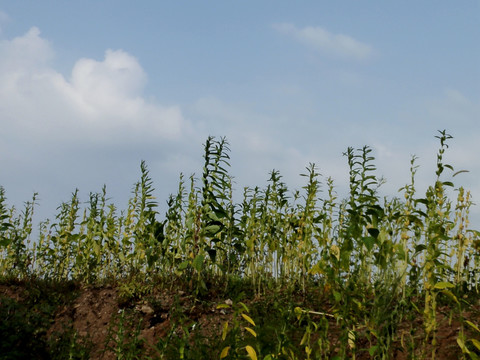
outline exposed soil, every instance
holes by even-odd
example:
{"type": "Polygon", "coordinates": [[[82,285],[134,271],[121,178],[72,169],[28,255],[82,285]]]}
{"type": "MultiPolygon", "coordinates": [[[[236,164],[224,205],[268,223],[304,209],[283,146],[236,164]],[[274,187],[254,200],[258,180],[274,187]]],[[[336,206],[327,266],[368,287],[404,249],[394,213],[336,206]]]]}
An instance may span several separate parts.
{"type": "MultiPolygon", "coordinates": [[[[222,332],[222,328],[226,321],[232,322],[233,313],[231,309],[217,309],[218,304],[230,303],[230,299],[225,295],[209,294],[199,301],[181,290],[159,288],[142,297],[125,300],[120,296],[118,287],[108,286],[98,287],[73,284],[54,291],[57,297],[55,308],[50,310],[50,320],[44,336],[53,340],[69,327],[76,331],[78,341],[90,345],[90,359],[116,359],[115,350],[122,314],[127,337],[124,341],[132,340],[137,330],[138,339],[144,339],[144,344],[138,345],[147,348],[150,355],[154,356],[162,339],[166,340],[175,333],[177,335],[195,323],[195,328],[190,328],[190,337],[195,330],[200,332],[208,347],[209,341],[218,345],[222,332]]],[[[436,359],[460,359],[462,355],[457,340],[460,329],[458,315],[447,306],[440,306],[437,315],[438,330],[436,334],[437,346],[436,359]]],[[[400,323],[397,332],[397,339],[393,345],[393,359],[410,359],[414,353],[420,356],[424,339],[423,320],[422,314],[412,314],[411,318],[400,323]],[[409,350],[409,345],[417,348],[409,350]]],[[[9,298],[21,304],[26,302],[39,304],[43,301],[52,301],[48,297],[48,289],[38,290],[33,295],[29,283],[14,282],[0,285],[0,297],[9,298]]],[[[273,303],[271,299],[263,298],[254,298],[244,301],[250,309],[260,308],[257,316],[251,315],[258,324],[266,324],[258,315],[263,311],[268,314],[269,308],[273,303]]],[[[340,330],[334,318],[327,318],[330,347],[333,356],[340,346],[340,330]]],[[[304,303],[306,307],[323,305],[322,311],[329,312],[328,300],[316,294],[309,298],[299,296],[291,302],[304,303]]],[[[480,319],[480,307],[478,303],[468,312],[464,314],[465,318],[477,323],[480,319]]],[[[298,333],[292,333],[291,340],[299,345],[304,333],[304,328],[298,323],[298,333]]],[[[367,336],[362,336],[356,343],[357,350],[370,348],[367,336]]],[[[356,359],[372,359],[366,350],[357,352],[356,359]]],[[[431,346],[428,345],[423,358],[431,358],[431,346]]],[[[366,329],[358,329],[359,334],[365,333],[366,329]]],[[[284,295],[276,298],[285,300],[284,295]]]]}

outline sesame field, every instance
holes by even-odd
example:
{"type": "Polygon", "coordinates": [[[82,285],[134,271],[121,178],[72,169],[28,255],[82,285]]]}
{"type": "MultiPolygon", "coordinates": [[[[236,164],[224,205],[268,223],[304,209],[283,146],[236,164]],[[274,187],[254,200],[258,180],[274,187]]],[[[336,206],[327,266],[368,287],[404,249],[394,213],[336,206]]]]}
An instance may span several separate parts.
{"type": "Polygon", "coordinates": [[[33,224],[37,193],[21,210],[8,205],[8,189],[0,189],[0,359],[432,359],[480,359],[480,232],[469,227],[469,212],[474,203],[469,191],[456,183],[461,172],[443,161],[452,136],[439,131],[435,180],[424,193],[417,192],[415,178],[417,168],[415,156],[411,160],[411,181],[390,197],[378,195],[383,181],[377,177],[374,154],[368,146],[358,149],[348,148],[344,155],[349,167],[348,196],[339,198],[333,178],[321,178],[315,165],[309,164],[304,173],[304,187],[290,190],[278,171],[270,172],[268,186],[243,188],[240,202],[234,201],[228,141],[209,136],[204,145],[204,165],[199,177],[180,177],[177,192],[169,197],[167,212],[160,213],[146,162],[141,163],[139,177],[125,210],[110,202],[105,186],[99,193],[91,193],[85,205],[76,189],[68,202],[62,203],[52,219],[42,221],[37,230],[33,224]]]}

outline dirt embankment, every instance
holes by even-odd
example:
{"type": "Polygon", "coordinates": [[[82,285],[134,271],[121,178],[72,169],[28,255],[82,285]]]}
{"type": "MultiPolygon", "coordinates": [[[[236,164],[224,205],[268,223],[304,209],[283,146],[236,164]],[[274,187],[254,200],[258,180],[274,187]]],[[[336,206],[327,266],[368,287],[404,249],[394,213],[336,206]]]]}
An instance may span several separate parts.
{"type": "MultiPolygon", "coordinates": [[[[234,313],[231,309],[218,309],[216,305],[231,301],[227,296],[210,295],[199,301],[180,290],[158,288],[142,298],[123,299],[118,288],[112,286],[96,287],[74,285],[54,289],[30,287],[28,283],[12,283],[0,285],[0,298],[11,300],[8,310],[4,299],[0,304],[7,316],[4,320],[3,331],[9,331],[5,321],[13,321],[13,312],[23,311],[21,307],[13,307],[13,303],[25,305],[25,314],[36,311],[47,319],[43,322],[27,322],[24,328],[44,326],[38,335],[45,339],[46,348],[56,345],[60,349],[64,349],[62,337],[67,328],[73,330],[73,340],[88,349],[90,359],[116,359],[118,352],[143,349],[143,353],[153,357],[169,347],[168,341],[191,338],[198,331],[206,353],[214,347],[221,348],[221,338],[223,326],[227,321],[232,325],[234,313]]],[[[461,353],[457,340],[461,327],[457,314],[446,306],[440,306],[437,315],[438,330],[436,336],[438,349],[436,359],[441,360],[449,360],[461,358],[461,353]]],[[[398,325],[394,342],[391,346],[393,359],[410,359],[413,353],[420,354],[423,341],[423,318],[421,313],[407,320],[401,321],[398,325]]],[[[271,299],[257,299],[244,302],[255,312],[256,317],[252,316],[257,324],[257,328],[263,325],[267,327],[276,320],[267,316],[275,316],[271,299]]],[[[328,319],[329,344],[333,356],[340,346],[340,329],[334,319],[328,319]]],[[[291,343],[299,345],[305,331],[304,324],[296,324],[292,320],[289,330],[291,343]]],[[[298,303],[313,308],[325,305],[329,300],[317,298],[317,300],[307,300],[297,299],[298,303]]],[[[478,322],[480,318],[480,307],[477,303],[469,312],[464,314],[465,318],[478,322]]],[[[358,339],[357,349],[368,349],[375,340],[366,336],[358,339]]],[[[367,350],[357,352],[356,359],[372,359],[367,350]]],[[[425,358],[430,358],[430,346],[424,352],[425,358]]],[[[281,329],[272,326],[272,332],[280,333],[281,329]]],[[[39,329],[30,329],[32,335],[39,329]]],[[[49,358],[44,353],[40,358],[49,358]]],[[[21,317],[16,321],[23,321],[21,317]]]]}

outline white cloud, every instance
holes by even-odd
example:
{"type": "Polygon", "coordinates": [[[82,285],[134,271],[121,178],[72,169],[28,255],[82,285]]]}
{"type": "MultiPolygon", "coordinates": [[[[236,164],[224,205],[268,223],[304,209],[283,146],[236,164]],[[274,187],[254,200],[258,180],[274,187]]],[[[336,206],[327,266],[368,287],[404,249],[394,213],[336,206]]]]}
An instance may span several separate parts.
{"type": "Polygon", "coordinates": [[[99,111],[110,111],[113,107],[118,106],[118,102],[128,99],[137,99],[146,81],[146,76],[143,70],[134,57],[120,50],[117,51],[107,50],[103,61],[99,61],[84,58],[77,61],[72,71],[71,82],[71,86],[76,90],[76,94],[87,104],[99,111]]]}
{"type": "Polygon", "coordinates": [[[183,158],[189,159],[198,136],[192,131],[190,122],[185,119],[179,106],[165,106],[145,98],[142,93],[147,80],[147,76],[136,58],[122,50],[107,50],[102,60],[83,58],[75,62],[70,75],[65,76],[53,67],[54,51],[51,44],[41,36],[39,30],[33,26],[25,35],[0,42],[0,168],[5,170],[0,173],[0,186],[4,186],[15,206],[22,208],[22,202],[30,198],[33,192],[40,192],[40,208],[36,211],[40,219],[51,218],[60,202],[68,199],[70,193],[77,187],[85,194],[91,191],[98,191],[104,183],[109,185],[109,195],[115,199],[115,203],[122,207],[128,199],[130,187],[138,178],[138,165],[142,159],[157,166],[152,172],[162,179],[160,192],[162,201],[177,188],[177,168],[182,168],[182,163],[172,167],[164,166],[176,151],[183,151],[183,158]]]}
{"type": "Polygon", "coordinates": [[[13,72],[15,77],[27,73],[31,74],[45,68],[48,62],[53,56],[53,51],[48,41],[40,37],[40,32],[38,28],[32,27],[25,35],[9,40],[4,40],[0,41],[0,75],[2,78],[11,77],[13,72]]]}
{"type": "Polygon", "coordinates": [[[122,50],[106,50],[104,59],[100,61],[84,58],[76,61],[69,80],[50,65],[54,52],[49,42],[41,37],[38,28],[31,28],[25,35],[9,40],[4,40],[0,44],[0,114],[2,121],[3,132],[15,136],[42,137],[43,141],[47,140],[59,142],[83,141],[103,143],[121,143],[127,140],[136,143],[154,142],[160,139],[177,139],[190,131],[190,124],[184,119],[179,106],[163,106],[145,99],[142,94],[147,78],[145,73],[135,57],[122,50]]]}
{"type": "Polygon", "coordinates": [[[288,23],[281,23],[279,24],[274,24],[273,28],[279,32],[292,37],[298,41],[314,49],[326,54],[348,59],[362,60],[370,57],[373,53],[373,48],[369,45],[344,34],[333,34],[321,27],[314,27],[310,26],[302,28],[299,28],[292,24],[288,23]]]}

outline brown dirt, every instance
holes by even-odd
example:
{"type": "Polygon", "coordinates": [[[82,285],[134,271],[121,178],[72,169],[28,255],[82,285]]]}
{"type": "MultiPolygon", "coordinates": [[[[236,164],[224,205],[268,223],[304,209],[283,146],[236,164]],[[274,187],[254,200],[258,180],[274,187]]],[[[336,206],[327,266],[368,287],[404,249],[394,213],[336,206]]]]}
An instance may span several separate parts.
{"type": "MultiPolygon", "coordinates": [[[[55,312],[48,335],[53,336],[71,324],[81,338],[89,338],[92,343],[91,359],[116,359],[113,351],[104,351],[105,344],[114,345],[110,336],[112,328],[112,321],[119,318],[122,311],[126,311],[134,318],[141,321],[139,332],[141,338],[145,339],[147,346],[152,350],[159,339],[164,338],[172,331],[172,309],[176,300],[186,317],[187,321],[197,324],[207,338],[217,339],[221,334],[222,325],[233,316],[230,310],[216,309],[217,304],[225,302],[226,298],[212,298],[201,303],[196,302],[182,291],[155,290],[150,294],[142,299],[130,302],[122,305],[118,289],[111,286],[99,287],[88,287],[84,286],[76,288],[77,296],[71,301],[59,307],[55,312]]],[[[457,344],[457,339],[460,329],[460,324],[453,311],[446,307],[440,307],[437,316],[438,326],[436,359],[441,360],[461,359],[461,352],[457,344]]],[[[423,321],[421,315],[415,317],[413,321],[401,323],[397,333],[402,340],[394,344],[396,348],[393,359],[408,360],[407,344],[414,338],[418,348],[415,353],[420,354],[420,350],[423,340],[423,321]]],[[[5,296],[21,302],[25,299],[25,294],[28,284],[14,283],[0,285],[0,296],[5,296]]],[[[338,343],[337,335],[339,330],[335,320],[331,319],[329,323],[329,334],[332,334],[331,344],[335,347],[338,343]]],[[[465,314],[466,318],[478,323],[480,311],[478,303],[469,313],[465,314]]],[[[357,359],[368,359],[372,358],[364,351],[357,354],[357,359]]],[[[365,338],[359,341],[358,348],[368,348],[368,342],[365,338]]],[[[427,348],[424,358],[430,358],[432,348],[427,348]]],[[[301,338],[302,333],[298,333],[298,342],[301,338]]]]}

